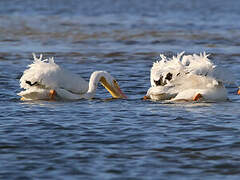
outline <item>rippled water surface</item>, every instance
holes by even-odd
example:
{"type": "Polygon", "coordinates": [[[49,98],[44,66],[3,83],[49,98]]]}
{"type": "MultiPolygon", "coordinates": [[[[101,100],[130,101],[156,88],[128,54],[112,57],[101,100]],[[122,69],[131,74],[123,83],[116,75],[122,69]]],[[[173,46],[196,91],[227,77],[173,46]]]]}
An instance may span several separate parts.
{"type": "Polygon", "coordinates": [[[159,53],[163,53],[169,56],[184,51],[188,54],[205,51],[211,54],[210,58],[218,65],[228,68],[237,79],[239,84],[240,70],[240,2],[232,0],[194,1],[187,0],[157,1],[153,0],[143,1],[123,0],[119,1],[109,0],[87,0],[77,1],[51,0],[35,1],[1,0],[0,6],[0,179],[224,179],[239,179],[240,173],[240,112],[239,107],[240,97],[236,95],[236,87],[228,86],[230,101],[219,103],[169,103],[145,101],[141,100],[150,85],[149,74],[152,64],[158,57],[159,53]],[[95,99],[72,102],[21,102],[17,94],[21,90],[19,86],[19,79],[28,64],[32,62],[32,52],[43,53],[45,57],[54,56],[57,63],[87,79],[94,70],[106,70],[117,78],[122,89],[128,96],[128,100],[113,100],[103,87],[99,86],[95,99]]]}

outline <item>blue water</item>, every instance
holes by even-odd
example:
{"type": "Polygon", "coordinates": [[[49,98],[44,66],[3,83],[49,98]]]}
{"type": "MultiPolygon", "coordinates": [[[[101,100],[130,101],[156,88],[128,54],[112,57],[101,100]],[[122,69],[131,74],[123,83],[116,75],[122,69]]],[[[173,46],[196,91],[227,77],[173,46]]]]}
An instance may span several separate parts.
{"type": "Polygon", "coordinates": [[[218,103],[169,103],[145,101],[141,100],[150,86],[149,76],[152,63],[157,59],[159,54],[163,53],[168,56],[184,51],[188,54],[205,51],[211,54],[210,58],[218,65],[229,69],[236,78],[239,85],[240,70],[240,1],[231,0],[193,1],[187,0],[157,1],[153,0],[143,1],[123,0],[119,1],[107,0],[83,0],[79,1],[49,0],[37,1],[1,0],[0,6],[0,179],[145,179],[239,179],[240,173],[240,112],[239,107],[240,97],[236,95],[237,88],[233,86],[227,86],[230,101],[218,103]],[[16,94],[21,91],[19,84],[19,79],[26,68],[32,61],[32,52],[43,53],[45,57],[54,56],[57,63],[87,79],[94,70],[106,70],[116,77],[123,91],[128,95],[129,99],[125,100],[113,100],[104,88],[99,85],[95,99],[72,102],[48,102],[44,101],[28,102],[21,102],[16,94]]]}

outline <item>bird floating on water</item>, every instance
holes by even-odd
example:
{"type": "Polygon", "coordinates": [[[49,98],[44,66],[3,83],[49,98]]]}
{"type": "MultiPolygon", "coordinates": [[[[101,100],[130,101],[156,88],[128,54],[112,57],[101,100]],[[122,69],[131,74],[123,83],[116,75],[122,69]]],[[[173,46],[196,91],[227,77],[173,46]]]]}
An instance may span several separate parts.
{"type": "MultiPolygon", "coordinates": [[[[161,60],[154,63],[151,69],[151,73],[150,77],[151,85],[144,99],[161,100],[180,101],[178,100],[191,101],[223,101],[227,100],[227,92],[224,84],[227,83],[231,84],[235,84],[235,80],[233,76],[228,72],[224,69],[217,66],[212,63],[205,52],[199,55],[195,54],[191,55],[182,55],[185,53],[183,52],[169,59],[162,54],[160,54],[161,60]]],[[[240,90],[238,92],[240,95],[240,90]]]]}
{"type": "Polygon", "coordinates": [[[92,73],[90,78],[89,83],[79,76],[61,67],[55,63],[53,57],[48,59],[42,60],[42,53],[38,59],[34,53],[33,54],[34,60],[32,64],[30,64],[28,69],[25,70],[20,80],[20,85],[24,90],[17,94],[21,96],[21,100],[70,100],[89,99],[93,98],[96,92],[97,86],[99,82],[105,87],[114,98],[127,98],[121,90],[117,82],[108,72],[104,71],[96,71],[92,73]]]}

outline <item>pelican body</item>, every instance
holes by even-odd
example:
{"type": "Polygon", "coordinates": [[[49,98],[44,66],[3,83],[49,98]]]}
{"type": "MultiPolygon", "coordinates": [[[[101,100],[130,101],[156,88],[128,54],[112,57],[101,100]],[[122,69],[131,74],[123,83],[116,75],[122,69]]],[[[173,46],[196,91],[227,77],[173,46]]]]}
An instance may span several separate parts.
{"type": "Polygon", "coordinates": [[[69,100],[90,99],[94,97],[99,82],[109,91],[113,98],[126,98],[126,97],[121,90],[117,82],[108,72],[104,71],[96,71],[92,73],[90,78],[89,83],[79,76],[69,71],[62,68],[54,62],[53,58],[42,60],[42,54],[38,59],[34,53],[33,55],[34,59],[33,63],[29,65],[29,68],[25,70],[20,80],[20,87],[24,89],[24,90],[17,94],[21,96],[21,100],[69,100]]]}
{"type": "Polygon", "coordinates": [[[227,101],[227,92],[224,83],[234,83],[234,78],[230,76],[231,73],[226,72],[226,70],[218,67],[211,62],[208,58],[208,55],[205,53],[200,53],[200,55],[192,54],[194,55],[182,55],[185,53],[181,53],[168,59],[162,53],[160,56],[161,60],[154,63],[151,69],[151,73],[150,77],[151,85],[144,99],[178,101],[182,100],[187,101],[227,101]]]}

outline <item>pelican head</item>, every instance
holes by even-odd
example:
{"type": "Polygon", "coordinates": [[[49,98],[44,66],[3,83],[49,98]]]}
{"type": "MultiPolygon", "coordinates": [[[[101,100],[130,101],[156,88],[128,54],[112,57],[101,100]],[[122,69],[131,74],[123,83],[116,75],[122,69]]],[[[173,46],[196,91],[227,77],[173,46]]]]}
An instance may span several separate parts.
{"type": "Polygon", "coordinates": [[[95,71],[91,76],[89,85],[89,89],[91,92],[91,89],[96,89],[98,82],[100,81],[101,83],[108,91],[112,96],[114,98],[127,98],[127,97],[121,90],[116,79],[111,76],[108,72],[104,71],[95,71]]]}

